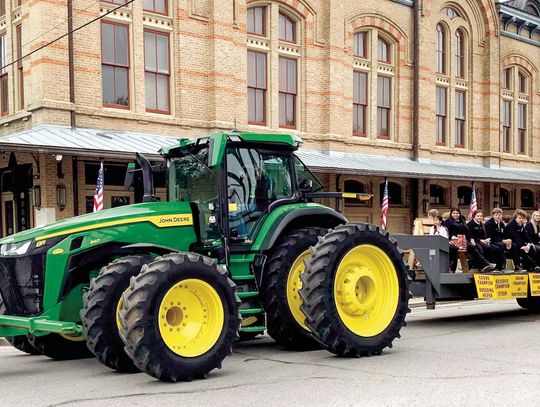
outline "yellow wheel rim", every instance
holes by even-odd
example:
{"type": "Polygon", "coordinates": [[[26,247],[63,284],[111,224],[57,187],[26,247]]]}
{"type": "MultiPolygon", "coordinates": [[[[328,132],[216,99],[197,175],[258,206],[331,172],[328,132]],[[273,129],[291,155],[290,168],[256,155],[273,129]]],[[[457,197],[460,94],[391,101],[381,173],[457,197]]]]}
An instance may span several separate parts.
{"type": "Polygon", "coordinates": [[[301,254],[294,262],[289,272],[287,279],[286,294],[288,305],[292,315],[298,324],[304,329],[309,331],[309,328],[305,324],[305,317],[300,308],[303,303],[299,294],[302,284],[300,276],[305,270],[304,261],[310,254],[309,248],[301,254]]]}
{"type": "Polygon", "coordinates": [[[336,307],[340,318],[347,328],[355,334],[364,337],[371,337],[379,334],[385,330],[391,322],[395,314],[399,300],[399,283],[395,268],[387,254],[379,248],[372,245],[365,244],[356,247],[348,252],[341,261],[336,272],[334,284],[334,295],[336,307]]]}
{"type": "Polygon", "coordinates": [[[124,305],[123,298],[123,294],[128,292],[129,288],[124,291],[124,292],[120,297],[120,298],[117,304],[116,311],[116,323],[118,331],[120,331],[122,327],[121,322],[120,315],[120,311],[123,309],[124,305]]]}
{"type": "Polygon", "coordinates": [[[167,291],[159,307],[158,315],[159,321],[159,329],[162,339],[170,350],[183,357],[196,357],[202,355],[213,347],[217,341],[223,329],[224,321],[224,308],[220,297],[215,289],[207,282],[197,279],[188,279],[179,282],[167,291]]]}

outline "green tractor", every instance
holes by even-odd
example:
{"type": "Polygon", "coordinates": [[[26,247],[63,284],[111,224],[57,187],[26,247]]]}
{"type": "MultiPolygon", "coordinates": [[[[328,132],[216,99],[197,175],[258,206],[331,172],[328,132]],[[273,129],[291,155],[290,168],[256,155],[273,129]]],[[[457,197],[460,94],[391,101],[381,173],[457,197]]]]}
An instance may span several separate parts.
{"type": "Polygon", "coordinates": [[[143,371],[163,381],[192,380],[220,367],[236,340],[252,338],[266,331],[282,347],[295,350],[324,348],[337,355],[354,357],[376,354],[390,346],[404,324],[410,295],[407,270],[395,241],[382,229],[368,224],[350,224],[334,209],[312,202],[317,198],[371,198],[362,194],[321,193],[322,185],[294,153],[302,142],[297,136],[240,133],[235,131],[216,133],[197,139],[181,139],[177,146],[161,149],[167,164],[152,166],[141,154],[136,157],[140,168],[130,165],[125,185],[132,186],[135,172],[141,172],[144,180],[144,202],[72,218],[0,239],[0,334],[22,351],[58,359],[77,358],[93,354],[105,365],[121,372],[143,371]],[[167,203],[154,198],[153,173],[157,171],[167,172],[167,203]]]}

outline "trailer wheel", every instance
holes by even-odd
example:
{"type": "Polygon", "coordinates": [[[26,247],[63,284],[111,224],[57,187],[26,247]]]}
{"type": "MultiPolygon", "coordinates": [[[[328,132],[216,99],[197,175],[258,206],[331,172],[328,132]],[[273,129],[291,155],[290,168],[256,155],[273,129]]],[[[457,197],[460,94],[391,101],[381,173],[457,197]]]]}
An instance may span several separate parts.
{"type": "Polygon", "coordinates": [[[126,345],[125,349],[138,368],[159,380],[173,382],[204,377],[213,369],[220,368],[224,358],[232,353],[232,346],[238,335],[240,320],[238,309],[239,300],[235,294],[236,286],[227,276],[227,272],[209,258],[193,253],[176,253],[166,255],[143,267],[141,273],[131,279],[129,291],[123,294],[124,308],[120,311],[122,336],[126,345]]]}
{"type": "Polygon", "coordinates": [[[540,297],[535,296],[535,297],[531,296],[529,291],[528,297],[526,298],[516,298],[516,300],[519,306],[530,311],[535,313],[540,312],[540,297]]]}
{"type": "Polygon", "coordinates": [[[263,274],[262,283],[260,288],[263,306],[267,316],[267,326],[268,334],[280,345],[287,349],[294,350],[306,350],[321,349],[320,345],[312,336],[304,321],[305,317],[300,308],[302,301],[298,292],[302,285],[300,277],[304,270],[304,262],[310,255],[309,249],[317,243],[319,237],[327,233],[329,229],[319,228],[306,228],[292,231],[281,237],[270,256],[263,274]]]}
{"type": "Polygon", "coordinates": [[[60,334],[51,333],[43,336],[28,335],[29,342],[34,346],[39,353],[55,360],[68,360],[92,357],[93,355],[87,347],[84,336],[73,337],[60,335],[60,334]]]}
{"type": "MultiPolygon", "coordinates": [[[[39,353],[31,344],[28,339],[26,335],[17,335],[19,336],[5,337],[9,344],[17,349],[22,352],[31,355],[38,355],[39,353]]],[[[0,297],[0,315],[5,314],[5,307],[2,299],[0,297]]]]}
{"type": "Polygon", "coordinates": [[[301,277],[303,285],[300,291],[304,303],[301,308],[306,316],[306,323],[314,336],[325,348],[336,355],[355,357],[380,354],[385,347],[392,347],[392,342],[396,337],[400,337],[399,331],[405,324],[405,316],[409,312],[408,301],[411,296],[409,292],[409,279],[402,255],[395,242],[387,232],[373,225],[359,224],[349,224],[339,226],[324,236],[312,250],[309,258],[306,263],[306,271],[301,277]]]}
{"type": "Polygon", "coordinates": [[[122,307],[121,295],[128,288],[130,278],[140,272],[143,265],[151,262],[155,259],[149,255],[131,255],[115,260],[106,266],[102,267],[98,276],[90,282],[90,287],[83,299],[84,305],[80,313],[84,333],[86,337],[88,347],[100,362],[112,369],[125,373],[138,372],[130,357],[124,352],[124,344],[119,335],[120,326],[119,311],[122,307]]]}

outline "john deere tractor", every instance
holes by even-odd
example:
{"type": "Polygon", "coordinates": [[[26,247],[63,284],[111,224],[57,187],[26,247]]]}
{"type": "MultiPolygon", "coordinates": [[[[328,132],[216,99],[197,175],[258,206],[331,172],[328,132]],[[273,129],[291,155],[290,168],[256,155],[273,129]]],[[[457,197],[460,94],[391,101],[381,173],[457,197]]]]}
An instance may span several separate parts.
{"type": "Polygon", "coordinates": [[[409,296],[408,274],[397,245],[387,232],[368,224],[350,224],[337,210],[312,202],[317,198],[370,198],[362,194],[321,193],[322,185],[294,153],[302,142],[297,136],[250,134],[235,132],[213,133],[199,139],[181,139],[175,147],[162,149],[166,164],[153,166],[140,154],[137,167],[131,166],[125,181],[128,188],[138,171],[144,178],[144,202],[69,219],[0,239],[0,293],[3,300],[0,311],[0,334],[22,351],[58,359],[76,358],[92,354],[107,367],[124,372],[143,371],[163,381],[189,380],[205,376],[231,354],[234,341],[267,332],[282,347],[295,350],[324,348],[337,355],[354,357],[377,354],[393,343],[405,321],[409,296]],[[167,202],[156,201],[152,178],[155,171],[167,171],[167,202]]]}

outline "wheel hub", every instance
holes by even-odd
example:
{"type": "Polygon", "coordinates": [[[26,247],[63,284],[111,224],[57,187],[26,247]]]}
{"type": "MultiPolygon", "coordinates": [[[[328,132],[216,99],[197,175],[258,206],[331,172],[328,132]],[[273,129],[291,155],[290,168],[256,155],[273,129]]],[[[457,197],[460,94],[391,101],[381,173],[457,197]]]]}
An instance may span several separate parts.
{"type": "Polygon", "coordinates": [[[373,279],[371,271],[364,265],[359,267],[354,267],[350,270],[344,273],[343,278],[337,282],[338,286],[338,297],[340,304],[345,312],[351,315],[362,315],[372,309],[375,303],[377,293],[375,280],[373,279]]]}

